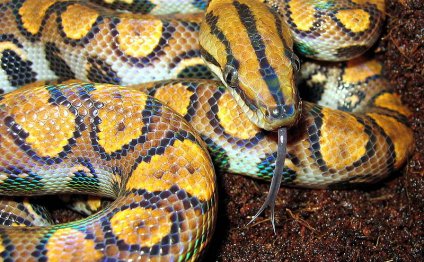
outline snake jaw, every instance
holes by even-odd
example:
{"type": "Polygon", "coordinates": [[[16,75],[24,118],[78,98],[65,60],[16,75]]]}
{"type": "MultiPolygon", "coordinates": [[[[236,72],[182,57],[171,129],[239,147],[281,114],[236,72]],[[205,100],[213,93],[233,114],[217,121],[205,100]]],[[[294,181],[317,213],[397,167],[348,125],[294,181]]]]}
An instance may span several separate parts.
{"type": "Polygon", "coordinates": [[[278,145],[276,162],[273,175],[268,193],[266,198],[262,206],[247,225],[249,225],[254,222],[259,215],[269,206],[271,209],[271,221],[273,228],[275,234],[276,234],[275,223],[275,203],[279,189],[280,188],[283,176],[283,172],[284,164],[286,156],[287,140],[287,127],[282,127],[278,129],[278,145]]]}

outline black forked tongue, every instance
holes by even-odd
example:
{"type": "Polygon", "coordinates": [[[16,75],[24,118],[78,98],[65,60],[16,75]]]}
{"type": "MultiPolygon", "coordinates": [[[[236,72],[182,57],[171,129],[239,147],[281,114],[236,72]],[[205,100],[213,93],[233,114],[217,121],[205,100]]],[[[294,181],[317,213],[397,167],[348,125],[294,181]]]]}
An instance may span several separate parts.
{"type": "Polygon", "coordinates": [[[271,222],[273,227],[274,233],[276,233],[275,224],[275,213],[274,211],[276,198],[280,187],[283,175],[283,171],[285,160],[286,155],[287,139],[287,127],[281,127],[278,131],[278,142],[277,157],[275,165],[274,172],[268,193],[266,199],[263,204],[259,210],[252,219],[247,225],[251,224],[268,206],[271,208],[271,222]]]}

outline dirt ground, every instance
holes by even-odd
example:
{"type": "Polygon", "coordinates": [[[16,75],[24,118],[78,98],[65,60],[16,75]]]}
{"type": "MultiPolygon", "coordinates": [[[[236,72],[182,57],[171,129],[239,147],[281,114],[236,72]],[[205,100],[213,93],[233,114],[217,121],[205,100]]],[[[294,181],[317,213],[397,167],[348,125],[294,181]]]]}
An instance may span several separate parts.
{"type": "Polygon", "coordinates": [[[255,214],[263,202],[268,190],[268,183],[230,174],[220,176],[220,207],[217,226],[214,238],[205,257],[205,261],[424,261],[424,174],[423,169],[424,121],[424,0],[419,0],[388,0],[386,28],[375,50],[385,66],[385,74],[401,95],[403,102],[413,110],[414,116],[409,120],[416,137],[416,149],[405,168],[394,174],[390,178],[375,185],[340,191],[282,188],[279,193],[276,209],[277,234],[274,235],[269,218],[269,212],[257,219],[257,224],[246,227],[251,215],[255,214]]]}
{"type": "MultiPolygon", "coordinates": [[[[377,56],[385,63],[385,74],[401,95],[404,103],[412,109],[414,114],[409,121],[416,135],[416,149],[405,168],[394,174],[388,179],[377,184],[354,189],[333,191],[329,190],[314,190],[287,188],[280,189],[276,209],[276,236],[273,232],[269,218],[269,210],[257,220],[256,224],[245,227],[251,217],[259,209],[265,198],[270,184],[236,175],[228,174],[219,176],[219,208],[218,221],[214,237],[204,257],[204,261],[424,261],[424,174],[423,170],[424,160],[423,152],[424,140],[424,66],[424,0],[388,0],[386,27],[375,49],[377,56]]],[[[62,222],[75,218],[75,214],[61,211],[62,222]]]]}

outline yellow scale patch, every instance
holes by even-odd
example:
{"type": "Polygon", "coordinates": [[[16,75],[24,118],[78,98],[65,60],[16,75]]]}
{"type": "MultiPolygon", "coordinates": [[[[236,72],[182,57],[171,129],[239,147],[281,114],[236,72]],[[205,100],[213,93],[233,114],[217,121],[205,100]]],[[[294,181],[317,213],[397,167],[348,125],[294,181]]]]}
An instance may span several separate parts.
{"type": "Polygon", "coordinates": [[[242,139],[249,139],[255,136],[260,130],[257,126],[252,123],[242,111],[234,100],[229,92],[225,92],[221,97],[218,102],[218,106],[219,110],[217,115],[220,120],[220,125],[224,128],[226,133],[234,137],[242,139]]]}
{"type": "Polygon", "coordinates": [[[132,4],[133,2],[133,0],[116,0],[118,1],[112,0],[104,0],[105,3],[111,4],[115,2],[122,2],[128,4],[132,4]]]}
{"type": "Polygon", "coordinates": [[[16,222],[14,222],[9,226],[14,227],[26,227],[26,225],[24,224],[19,224],[16,222]]]}
{"type": "Polygon", "coordinates": [[[165,86],[161,88],[156,92],[154,97],[161,101],[165,105],[172,107],[172,109],[178,113],[183,116],[187,114],[187,111],[190,104],[190,98],[193,94],[193,92],[189,91],[183,84],[179,83],[171,86],[165,86]]]}
{"type": "Polygon", "coordinates": [[[101,199],[97,197],[91,196],[89,196],[86,202],[88,206],[91,209],[89,210],[95,211],[99,210],[101,207],[101,199]]]}
{"type": "Polygon", "coordinates": [[[121,50],[127,55],[135,57],[143,57],[151,53],[158,44],[162,35],[163,25],[161,20],[156,18],[152,16],[140,16],[136,15],[122,14],[120,23],[116,26],[119,33],[118,38],[119,45],[121,50]]]}
{"type": "Polygon", "coordinates": [[[333,168],[339,170],[351,165],[362,157],[367,152],[365,147],[369,140],[368,136],[364,131],[365,127],[360,123],[351,115],[347,113],[326,108],[322,110],[323,115],[320,140],[321,152],[323,159],[329,168],[333,168]]]}
{"type": "Polygon", "coordinates": [[[100,109],[98,115],[102,121],[98,127],[100,131],[98,133],[99,145],[109,154],[120,149],[134,139],[138,138],[142,133],[142,128],[144,125],[142,121],[142,111],[145,107],[147,96],[140,93],[131,95],[127,93],[121,93],[117,90],[114,94],[105,95],[104,92],[93,91],[92,96],[94,100],[101,101],[107,105],[100,109]],[[121,112],[117,112],[118,108],[121,112]]]}
{"type": "Polygon", "coordinates": [[[88,7],[77,4],[68,6],[66,10],[62,13],[62,20],[63,30],[67,37],[73,39],[77,40],[82,38],[89,32],[96,20],[99,15],[96,11],[88,7]]]}
{"type": "Polygon", "coordinates": [[[131,176],[128,181],[126,186],[127,190],[138,189],[145,189],[149,191],[161,191],[169,189],[172,185],[177,185],[182,189],[203,201],[210,199],[214,191],[214,176],[213,169],[210,163],[208,156],[198,144],[189,140],[180,141],[178,139],[172,146],[168,146],[162,155],[154,155],[149,162],[141,162],[131,176]]]}
{"type": "Polygon", "coordinates": [[[305,5],[304,0],[291,0],[293,1],[289,1],[289,8],[292,13],[290,17],[292,17],[291,18],[295,24],[297,29],[304,31],[308,31],[309,30],[313,27],[313,24],[316,19],[314,16],[315,14],[315,10],[314,5],[310,4],[305,5]]]}
{"type": "Polygon", "coordinates": [[[361,57],[347,62],[347,66],[342,77],[343,81],[349,84],[354,84],[358,82],[363,81],[372,76],[380,74],[382,70],[382,65],[378,61],[374,59],[367,61],[365,57],[361,57]]]}
{"type": "Polygon", "coordinates": [[[95,242],[92,240],[85,239],[85,234],[77,230],[70,228],[64,228],[56,231],[53,234],[49,239],[46,245],[48,261],[56,262],[65,261],[95,261],[101,259],[103,255],[102,255],[101,251],[95,249],[95,242]]]}
{"type": "Polygon", "coordinates": [[[65,0],[26,0],[23,4],[19,10],[19,14],[21,15],[24,28],[31,33],[35,35],[40,31],[41,24],[46,12],[50,6],[57,2],[61,2],[65,0]]]}
{"type": "MultiPolygon", "coordinates": [[[[213,228],[214,214],[215,208],[212,207],[207,213],[202,215],[201,210],[195,210],[191,209],[184,211],[185,218],[183,222],[182,220],[179,239],[182,244],[183,242],[185,246],[190,247],[196,243],[195,239],[201,238],[203,234],[206,234],[205,229],[209,228],[213,228]],[[198,234],[194,234],[195,231],[198,234]],[[202,230],[198,229],[204,229],[202,230]]],[[[198,254],[202,254],[202,250],[206,247],[209,241],[203,241],[200,246],[196,247],[198,252],[194,252],[193,256],[191,261],[197,261],[198,254]]],[[[187,255],[187,253],[180,255],[183,257],[187,255]]],[[[186,250],[188,251],[188,247],[186,250]]]]}
{"type": "MultiPolygon", "coordinates": [[[[3,240],[1,236],[0,238],[0,255],[4,250],[5,252],[5,247],[3,245],[3,240]]],[[[1,256],[0,258],[0,262],[3,262],[4,260],[1,256]]]]}
{"type": "Polygon", "coordinates": [[[137,207],[132,209],[127,209],[116,213],[110,220],[113,233],[127,244],[131,245],[140,244],[144,247],[151,247],[159,242],[164,237],[170,233],[172,223],[170,217],[171,214],[162,209],[146,209],[141,207],[137,207]]]}
{"type": "Polygon", "coordinates": [[[379,126],[382,127],[385,132],[390,138],[394,144],[396,156],[395,167],[397,169],[401,167],[406,160],[407,156],[411,153],[414,148],[413,144],[414,140],[412,130],[395,119],[389,116],[377,114],[378,113],[368,113],[367,115],[374,119],[379,126]]]}
{"type": "Polygon", "coordinates": [[[194,66],[204,65],[205,63],[201,57],[196,57],[194,58],[190,58],[182,60],[174,70],[175,72],[174,74],[176,78],[180,72],[189,67],[194,66]]]}
{"type": "Polygon", "coordinates": [[[68,139],[72,138],[75,130],[75,117],[66,106],[52,106],[47,103],[50,96],[46,89],[38,89],[36,90],[22,93],[15,98],[7,95],[4,98],[3,103],[11,107],[10,114],[14,116],[16,123],[20,125],[29,135],[26,139],[26,143],[30,144],[32,148],[39,156],[48,157],[55,157],[59,153],[63,151],[63,147],[68,144],[68,139]],[[35,107],[39,110],[34,110],[35,107]]]}
{"type": "Polygon", "coordinates": [[[351,10],[341,10],[337,12],[336,16],[345,27],[355,33],[363,32],[364,31],[368,29],[369,29],[370,23],[370,14],[367,12],[361,9],[355,9],[351,10]]]}
{"type": "Polygon", "coordinates": [[[407,117],[408,117],[412,114],[411,113],[408,108],[401,104],[400,96],[396,94],[385,93],[383,94],[382,94],[376,98],[374,104],[379,107],[384,108],[398,112],[403,115],[407,117]]]}

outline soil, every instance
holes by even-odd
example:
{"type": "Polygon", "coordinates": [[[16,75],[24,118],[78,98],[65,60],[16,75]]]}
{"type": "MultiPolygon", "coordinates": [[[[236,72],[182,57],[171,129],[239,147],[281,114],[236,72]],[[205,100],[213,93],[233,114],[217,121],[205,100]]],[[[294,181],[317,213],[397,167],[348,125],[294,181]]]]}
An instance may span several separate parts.
{"type": "MultiPolygon", "coordinates": [[[[410,124],[415,133],[416,143],[415,151],[404,168],[378,184],[343,190],[314,190],[290,188],[280,188],[276,208],[276,235],[269,219],[270,214],[268,209],[253,225],[245,226],[263,203],[269,187],[268,183],[237,175],[229,174],[219,175],[219,210],[216,229],[212,242],[203,258],[204,261],[424,261],[424,155],[424,66],[424,0],[387,0],[386,27],[375,49],[378,58],[384,61],[386,77],[401,95],[403,101],[415,113],[410,119],[410,124]]],[[[72,220],[79,217],[72,212],[60,213],[55,216],[61,222],[72,220]]]]}

